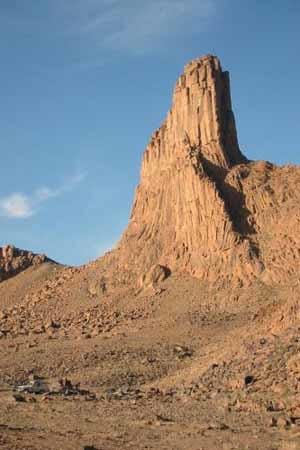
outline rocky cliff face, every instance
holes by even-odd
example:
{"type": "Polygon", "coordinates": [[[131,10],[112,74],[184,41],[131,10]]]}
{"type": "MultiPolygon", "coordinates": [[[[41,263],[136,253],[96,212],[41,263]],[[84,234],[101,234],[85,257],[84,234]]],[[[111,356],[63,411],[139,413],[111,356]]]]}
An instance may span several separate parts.
{"type": "Polygon", "coordinates": [[[162,166],[169,166],[178,158],[182,159],[189,149],[201,149],[201,156],[207,161],[220,167],[227,168],[246,160],[239,150],[233,112],[232,113],[229,79],[228,71],[223,73],[219,60],[211,55],[193,61],[185,67],[184,73],[179,79],[175,87],[172,107],[160,129],[153,134],[151,141],[144,155],[142,170],[142,178],[150,175],[162,166]]]}
{"type": "Polygon", "coordinates": [[[0,249],[0,282],[10,278],[16,275],[31,266],[35,266],[43,263],[48,260],[45,255],[38,255],[28,251],[18,249],[11,245],[6,245],[0,249]]]}
{"type": "MultiPolygon", "coordinates": [[[[186,272],[205,281],[235,286],[248,285],[255,280],[260,280],[269,284],[298,282],[300,263],[300,168],[295,166],[278,167],[265,161],[251,162],[240,152],[232,107],[228,72],[223,72],[218,58],[210,55],[195,60],[186,66],[175,87],[171,109],[162,125],[153,135],[143,157],[140,183],[137,189],[129,224],[123,235],[117,248],[98,261],[87,266],[87,270],[92,268],[111,288],[131,286],[148,287],[163,279],[173,272],[186,272]]],[[[44,261],[45,257],[9,247],[0,249],[0,281],[7,279],[30,266],[44,261]]]]}
{"type": "MultiPolygon", "coordinates": [[[[153,135],[143,157],[140,183],[137,189],[129,225],[121,240],[117,251],[120,265],[137,275],[156,264],[166,266],[172,271],[186,271],[204,280],[214,282],[220,280],[238,284],[247,284],[257,278],[274,280],[276,269],[275,259],[279,258],[277,265],[282,265],[282,258],[287,261],[292,272],[299,246],[296,235],[299,230],[299,210],[297,206],[297,217],[291,218],[291,208],[282,214],[281,204],[298,195],[284,176],[289,169],[276,167],[267,163],[251,163],[244,157],[239,148],[231,100],[228,72],[223,72],[218,58],[209,55],[195,60],[186,66],[175,87],[172,106],[163,124],[153,135]],[[288,242],[280,231],[281,244],[272,242],[273,236],[277,241],[279,231],[274,231],[279,221],[286,224],[287,214],[289,223],[293,221],[292,233],[295,238],[288,242]],[[277,248],[273,253],[272,246],[277,248]],[[281,184],[284,180],[285,188],[281,184]]],[[[294,168],[294,177],[299,183],[299,169],[294,168]]]]}

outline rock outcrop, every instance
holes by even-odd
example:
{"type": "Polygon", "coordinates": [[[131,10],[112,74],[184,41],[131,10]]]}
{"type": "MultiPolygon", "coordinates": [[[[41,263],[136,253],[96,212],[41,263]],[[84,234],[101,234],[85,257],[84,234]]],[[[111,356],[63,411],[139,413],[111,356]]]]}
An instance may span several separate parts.
{"type": "MultiPolygon", "coordinates": [[[[117,289],[140,288],[155,285],[174,272],[185,272],[209,283],[236,286],[248,285],[257,279],[269,284],[298,282],[300,263],[300,168],[295,166],[278,167],[268,162],[261,161],[251,162],[240,152],[231,100],[229,74],[223,71],[217,57],[209,55],[193,61],[186,66],[175,87],[172,106],[160,128],[154,133],[143,155],[140,184],[137,188],[129,224],[116,248],[94,263],[89,264],[85,269],[97,271],[96,279],[90,282],[89,293],[92,297],[117,289]]],[[[44,261],[46,257],[8,247],[0,250],[0,282],[31,266],[44,261]]]]}
{"type": "Polygon", "coordinates": [[[11,245],[6,245],[0,249],[0,282],[8,279],[16,275],[31,266],[39,265],[48,260],[45,255],[40,255],[27,251],[18,249],[11,245]]]}
{"type": "Polygon", "coordinates": [[[158,264],[151,267],[149,271],[148,272],[143,274],[140,279],[140,287],[142,288],[146,288],[150,286],[153,286],[160,282],[164,281],[170,274],[170,270],[167,268],[158,264]]]}
{"type": "MultiPolygon", "coordinates": [[[[173,271],[185,271],[203,280],[229,282],[239,285],[248,284],[255,279],[274,280],[282,277],[282,264],[288,262],[289,272],[297,272],[294,266],[299,250],[299,206],[293,214],[289,202],[299,196],[288,179],[283,179],[288,170],[262,162],[249,162],[239,149],[234,117],[232,110],[228,72],[223,72],[218,58],[210,55],[195,60],[186,66],[175,87],[172,107],[162,125],[153,135],[143,157],[140,183],[137,189],[129,225],[122,237],[117,250],[119,267],[126,268],[136,277],[146,274],[152,266],[159,264],[173,271]],[[289,233],[284,234],[283,227],[291,229],[293,239],[289,233]]],[[[299,169],[292,168],[294,183],[300,183],[299,169]]]]}

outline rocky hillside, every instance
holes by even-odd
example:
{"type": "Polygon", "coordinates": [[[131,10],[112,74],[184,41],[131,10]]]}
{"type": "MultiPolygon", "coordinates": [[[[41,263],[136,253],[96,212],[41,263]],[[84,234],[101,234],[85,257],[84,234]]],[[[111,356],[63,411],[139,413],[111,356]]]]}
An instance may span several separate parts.
{"type": "MultiPolygon", "coordinates": [[[[299,271],[300,239],[300,168],[292,165],[280,167],[265,161],[250,162],[240,151],[231,101],[229,74],[223,71],[218,57],[208,55],[192,61],[186,66],[175,87],[172,106],[160,128],[154,132],[143,157],[140,183],[137,189],[129,224],[116,249],[98,261],[99,278],[103,277],[108,287],[142,285],[155,273],[161,271],[163,277],[175,272],[185,272],[202,280],[223,285],[239,286],[248,285],[257,280],[273,285],[294,282],[299,271]]],[[[0,280],[6,279],[30,266],[44,261],[46,257],[7,247],[0,258],[0,280]]]]}
{"type": "Polygon", "coordinates": [[[257,162],[248,161],[239,148],[231,100],[228,72],[223,72],[218,58],[209,55],[195,60],[186,66],[175,87],[172,106],[162,126],[153,135],[143,157],[140,183],[137,189],[129,225],[120,242],[118,250],[118,259],[137,276],[155,264],[160,264],[172,271],[185,271],[203,280],[228,282],[237,285],[248,284],[258,278],[269,283],[285,282],[299,272],[300,190],[300,168],[293,166],[278,167],[270,163],[261,161],[257,162]]]}
{"type": "Polygon", "coordinates": [[[51,261],[44,255],[39,254],[35,254],[29,251],[19,249],[11,245],[7,245],[1,248],[0,249],[0,282],[8,279],[16,275],[32,266],[36,266],[40,265],[45,262],[51,261]]]}

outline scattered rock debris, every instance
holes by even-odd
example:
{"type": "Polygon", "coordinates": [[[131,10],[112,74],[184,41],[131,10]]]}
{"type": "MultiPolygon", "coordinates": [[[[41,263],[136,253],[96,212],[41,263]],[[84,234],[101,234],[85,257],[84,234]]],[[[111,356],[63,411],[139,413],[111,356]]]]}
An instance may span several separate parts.
{"type": "Polygon", "coordinates": [[[65,397],[72,396],[84,396],[88,399],[95,399],[96,397],[93,393],[80,387],[80,383],[74,384],[69,379],[65,378],[60,379],[57,383],[54,383],[54,386],[46,383],[44,379],[35,375],[30,377],[28,381],[24,384],[17,384],[13,387],[15,391],[29,394],[45,394],[48,396],[61,395],[65,397]]]}
{"type": "Polygon", "coordinates": [[[179,345],[175,345],[173,349],[174,353],[178,359],[183,360],[181,359],[189,358],[193,356],[193,351],[187,347],[179,345]]]}

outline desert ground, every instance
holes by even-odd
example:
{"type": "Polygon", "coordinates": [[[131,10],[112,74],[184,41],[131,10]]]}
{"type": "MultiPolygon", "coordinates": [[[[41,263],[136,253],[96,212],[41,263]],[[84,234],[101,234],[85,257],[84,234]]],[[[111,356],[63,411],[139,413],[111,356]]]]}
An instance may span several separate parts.
{"type": "Polygon", "coordinates": [[[97,273],[97,264],[88,269],[73,269],[46,262],[0,284],[1,305],[0,378],[0,447],[6,450],[115,449],[143,449],[206,450],[225,449],[280,450],[300,448],[300,357],[299,327],[286,308],[286,299],[295,297],[295,287],[272,289],[260,284],[247,289],[215,289],[189,276],[172,276],[147,292],[89,294],[97,273]],[[44,379],[50,390],[38,394],[16,391],[17,386],[25,385],[33,376],[44,379]],[[60,391],[57,387],[60,380],[67,378],[74,385],[80,383],[79,391],[60,391]],[[23,298],[24,285],[31,287],[28,294],[23,298]]]}

